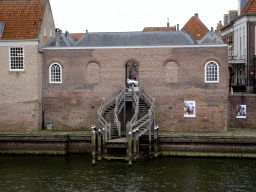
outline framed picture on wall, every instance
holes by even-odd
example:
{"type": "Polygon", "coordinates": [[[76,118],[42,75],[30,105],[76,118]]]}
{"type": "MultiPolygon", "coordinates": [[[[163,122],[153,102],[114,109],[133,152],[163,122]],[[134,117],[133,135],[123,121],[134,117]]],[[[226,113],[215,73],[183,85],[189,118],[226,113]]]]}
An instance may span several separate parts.
{"type": "Polygon", "coordinates": [[[184,117],[196,117],[196,112],[195,101],[184,101],[184,117]]]}
{"type": "Polygon", "coordinates": [[[236,118],[246,118],[246,105],[236,105],[236,118]]]}

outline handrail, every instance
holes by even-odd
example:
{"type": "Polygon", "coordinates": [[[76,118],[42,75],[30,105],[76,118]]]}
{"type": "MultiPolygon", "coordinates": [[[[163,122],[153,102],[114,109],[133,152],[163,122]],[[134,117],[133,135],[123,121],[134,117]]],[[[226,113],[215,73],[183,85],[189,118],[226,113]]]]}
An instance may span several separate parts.
{"type": "MultiPolygon", "coordinates": [[[[104,133],[103,133],[105,141],[111,139],[111,124],[106,121],[102,114],[103,114],[108,106],[116,99],[116,104],[118,104],[118,100],[124,91],[124,86],[121,86],[117,91],[110,96],[107,97],[108,101],[103,97],[103,101],[97,113],[98,113],[98,127],[100,128],[104,128],[104,130],[102,129],[104,133]]],[[[117,105],[114,112],[114,126],[115,124],[118,130],[119,136],[121,136],[121,124],[119,120],[118,121],[117,109],[116,111],[117,105]]]]}
{"type": "Polygon", "coordinates": [[[118,118],[118,114],[119,115],[121,111],[124,106],[124,96],[125,94],[124,89],[123,89],[120,94],[116,97],[116,104],[114,112],[114,124],[117,128],[118,132],[118,136],[121,137],[121,124],[118,118]],[[120,106],[118,105],[120,105],[123,100],[123,104],[120,106]]]}
{"type": "Polygon", "coordinates": [[[133,117],[129,123],[130,123],[131,131],[133,133],[139,130],[140,128],[148,123],[148,127],[144,130],[142,134],[147,131],[152,132],[148,129],[151,129],[151,126],[155,124],[155,98],[150,96],[150,95],[141,85],[141,94],[145,101],[149,101],[148,102],[150,105],[150,109],[148,110],[148,114],[147,114],[138,120],[134,117],[137,117],[138,112],[139,108],[138,107],[139,105],[136,101],[135,105],[136,107],[135,112],[133,117]]]}
{"type": "Polygon", "coordinates": [[[133,100],[132,104],[132,107],[134,107],[135,111],[133,116],[130,122],[132,123],[130,124],[132,124],[137,121],[137,119],[139,111],[139,100],[135,92],[134,87],[133,85],[132,88],[132,102],[133,100]]]}

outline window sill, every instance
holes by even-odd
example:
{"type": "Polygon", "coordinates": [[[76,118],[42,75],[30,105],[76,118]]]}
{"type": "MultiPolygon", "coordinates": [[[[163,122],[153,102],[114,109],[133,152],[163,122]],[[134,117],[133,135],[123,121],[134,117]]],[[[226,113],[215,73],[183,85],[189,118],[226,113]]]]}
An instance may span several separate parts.
{"type": "Polygon", "coordinates": [[[9,70],[9,73],[25,73],[25,70],[9,70]]]}

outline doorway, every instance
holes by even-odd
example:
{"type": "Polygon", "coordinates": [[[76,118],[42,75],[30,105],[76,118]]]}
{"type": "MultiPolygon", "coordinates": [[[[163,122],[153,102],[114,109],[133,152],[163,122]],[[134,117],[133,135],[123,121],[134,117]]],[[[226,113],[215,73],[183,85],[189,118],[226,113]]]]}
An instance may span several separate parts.
{"type": "Polygon", "coordinates": [[[137,62],[133,60],[132,60],[128,62],[127,61],[126,68],[126,75],[125,80],[126,86],[127,88],[131,88],[132,86],[137,87],[139,87],[139,66],[137,62]]]}

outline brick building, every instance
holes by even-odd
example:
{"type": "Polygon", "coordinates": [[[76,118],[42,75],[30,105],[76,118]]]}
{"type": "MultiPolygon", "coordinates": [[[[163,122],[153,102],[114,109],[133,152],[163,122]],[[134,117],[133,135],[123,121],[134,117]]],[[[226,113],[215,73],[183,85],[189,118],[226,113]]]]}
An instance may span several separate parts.
{"type": "Polygon", "coordinates": [[[76,42],[68,33],[61,33],[43,49],[44,53],[44,109],[45,116],[52,118],[53,128],[57,130],[88,128],[97,121],[97,110],[101,104],[103,97],[108,97],[122,85],[126,85],[128,67],[129,63],[136,63],[138,67],[137,81],[139,81],[139,87],[143,86],[156,100],[156,123],[160,126],[162,131],[180,130],[189,131],[217,131],[225,129],[227,125],[228,76],[227,46],[213,31],[209,31],[202,39],[197,41],[183,30],[181,31],[158,31],[111,33],[87,33],[76,42]],[[185,104],[193,105],[193,115],[189,115],[184,112],[185,104]]]}
{"type": "Polygon", "coordinates": [[[41,46],[45,46],[51,40],[55,38],[55,28],[51,11],[49,0],[11,0],[1,0],[0,3],[0,75],[0,129],[5,130],[20,129],[27,130],[42,129],[42,53],[41,46]]]}
{"type": "Polygon", "coordinates": [[[224,25],[221,30],[222,38],[225,43],[229,44],[229,58],[230,80],[230,87],[232,87],[235,92],[239,92],[256,93],[255,59],[256,57],[255,41],[256,25],[256,2],[252,0],[238,0],[238,11],[229,11],[229,14],[224,14],[224,25]]]}

